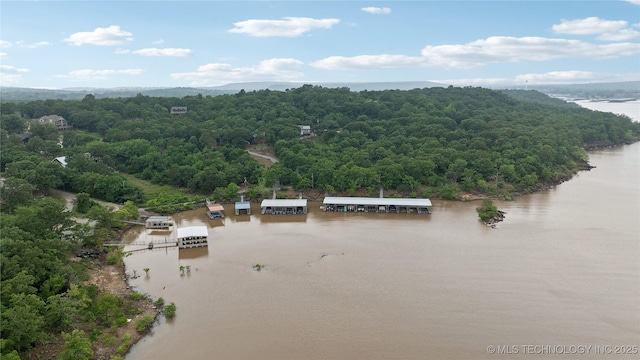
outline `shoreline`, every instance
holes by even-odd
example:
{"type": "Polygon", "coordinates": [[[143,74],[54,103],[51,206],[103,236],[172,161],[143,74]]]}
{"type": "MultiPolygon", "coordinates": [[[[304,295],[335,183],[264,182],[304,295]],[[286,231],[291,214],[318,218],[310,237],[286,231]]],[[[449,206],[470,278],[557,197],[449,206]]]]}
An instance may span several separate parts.
{"type": "MultiPolygon", "coordinates": [[[[528,192],[519,192],[511,194],[514,198],[516,197],[528,195],[548,190],[554,187],[572,179],[577,174],[581,171],[589,171],[595,167],[586,162],[583,166],[576,170],[572,175],[568,175],[551,184],[538,184],[535,190],[528,192]]],[[[322,202],[327,193],[319,190],[303,191],[288,190],[286,194],[294,196],[291,198],[297,198],[298,194],[303,194],[303,198],[316,202],[322,202]]],[[[458,201],[465,202],[482,200],[486,198],[495,199],[497,198],[486,194],[460,192],[457,199],[452,200],[436,197],[432,198],[438,200],[458,201]]],[[[126,265],[124,262],[121,266],[122,275],[113,281],[120,282],[125,288],[129,295],[135,291],[129,284],[129,277],[126,273],[126,265]]],[[[640,138],[636,138],[631,142],[627,142],[615,145],[609,144],[587,148],[585,146],[585,151],[592,151],[596,150],[620,147],[638,142],[640,142],[640,138]]],[[[150,331],[144,333],[132,338],[131,344],[124,355],[128,353],[130,349],[145,338],[150,331]]],[[[155,308],[149,294],[144,294],[152,305],[155,312],[153,326],[156,326],[161,312],[155,308]]],[[[135,225],[128,225],[118,233],[117,240],[121,241],[124,234],[135,225]]],[[[496,223],[490,224],[484,224],[487,226],[494,227],[496,223]]],[[[249,200],[256,203],[261,200],[249,200]]],[[[117,356],[114,351],[110,356],[117,356]]],[[[505,213],[501,211],[503,218],[505,213]]],[[[343,194],[349,196],[348,192],[343,194]]],[[[392,192],[397,194],[397,191],[392,192]]],[[[111,359],[109,357],[104,359],[111,359]]]]}

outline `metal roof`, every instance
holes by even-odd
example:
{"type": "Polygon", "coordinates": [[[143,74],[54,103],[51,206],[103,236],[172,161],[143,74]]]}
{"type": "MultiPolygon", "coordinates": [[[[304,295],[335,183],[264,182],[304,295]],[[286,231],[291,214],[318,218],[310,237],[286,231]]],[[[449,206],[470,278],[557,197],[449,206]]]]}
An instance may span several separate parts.
{"type": "Polygon", "coordinates": [[[145,221],[148,222],[168,222],[170,219],[170,217],[168,216],[151,216],[145,221]]]}
{"type": "Polygon", "coordinates": [[[188,227],[178,228],[177,231],[177,235],[178,239],[182,238],[191,237],[207,237],[208,235],[208,230],[206,226],[191,226],[193,227],[188,227]]]}
{"type": "Polygon", "coordinates": [[[207,205],[208,210],[212,212],[219,212],[224,211],[224,207],[220,204],[210,203],[207,205]]]}
{"type": "Polygon", "coordinates": [[[267,199],[262,201],[261,207],[307,207],[307,199],[267,199]]]}
{"type": "Polygon", "coordinates": [[[236,202],[235,204],[235,208],[238,209],[250,209],[250,202],[236,202]]]}
{"type": "Polygon", "coordinates": [[[346,205],[383,205],[387,206],[391,205],[400,206],[423,207],[429,207],[433,205],[429,199],[405,198],[376,198],[354,197],[325,197],[323,204],[346,205]]]}
{"type": "Polygon", "coordinates": [[[53,160],[55,161],[57,161],[64,167],[66,167],[67,166],[66,157],[64,156],[60,156],[62,157],[57,157],[53,160]]]}

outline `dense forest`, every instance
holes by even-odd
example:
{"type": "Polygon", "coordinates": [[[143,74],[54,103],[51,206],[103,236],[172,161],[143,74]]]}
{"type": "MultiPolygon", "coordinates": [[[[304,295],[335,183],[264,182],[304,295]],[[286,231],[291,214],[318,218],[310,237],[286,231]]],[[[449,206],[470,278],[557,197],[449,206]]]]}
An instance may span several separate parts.
{"type": "Polygon", "coordinates": [[[533,91],[502,92],[479,88],[440,88],[352,92],[347,88],[328,88],[306,85],[299,88],[283,91],[265,90],[210,97],[198,95],[175,98],[142,96],[98,99],[89,94],[82,100],[48,100],[2,104],[3,154],[0,167],[5,176],[23,179],[41,191],[57,187],[110,201],[144,203],[142,192],[123,177],[123,173],[154,182],[188,189],[195,193],[209,194],[232,183],[266,187],[287,186],[299,190],[317,189],[330,193],[383,188],[404,191],[413,196],[455,198],[459,192],[476,192],[498,196],[527,192],[565,180],[587,164],[586,146],[619,144],[638,140],[640,125],[623,116],[591,111],[533,91]],[[74,130],[60,133],[50,124],[30,123],[30,141],[24,145],[14,134],[25,132],[29,120],[52,114],[64,117],[74,130]],[[272,147],[280,161],[267,170],[242,150],[249,144],[265,144],[272,147]],[[314,135],[308,139],[301,139],[299,125],[309,125],[314,135]],[[67,157],[68,167],[55,166],[51,159],[63,155],[67,157]],[[188,113],[170,116],[170,107],[186,106],[188,113]]]}
{"type": "MultiPolygon", "coordinates": [[[[639,140],[640,125],[623,116],[587,110],[534,91],[496,91],[479,88],[439,88],[353,92],[346,88],[329,88],[307,85],[284,91],[265,90],[215,96],[154,97],[100,98],[88,94],[81,100],[45,100],[1,103],[0,257],[2,265],[0,296],[2,358],[18,358],[33,346],[62,333],[72,351],[74,344],[90,353],[86,342],[127,341],[113,339],[99,329],[117,327],[138,310],[137,299],[124,300],[85,285],[89,263],[69,261],[69,254],[84,248],[99,248],[102,242],[114,237],[122,219],[138,217],[137,206],[150,206],[162,200],[148,198],[132,177],[225,201],[234,201],[240,184],[247,181],[249,197],[269,196],[271,187],[328,193],[353,194],[361,190],[377,195],[380,185],[411,197],[435,197],[455,199],[464,192],[507,198],[515,194],[534,191],[565,180],[587,165],[586,147],[615,145],[639,140]],[[79,193],[74,215],[95,220],[94,229],[73,221],[61,202],[46,196],[53,188],[79,193]],[[247,146],[259,144],[273,150],[280,161],[266,169],[245,151],[247,146]],[[59,132],[54,124],[37,121],[47,115],[61,115],[74,129],[59,132]],[[127,205],[117,212],[95,205],[90,197],[127,205]],[[186,114],[170,115],[171,107],[188,107],[186,114]],[[301,136],[301,126],[310,126],[311,136],[301,136]],[[51,160],[64,155],[64,164],[51,160]]],[[[109,254],[110,261],[121,261],[122,253],[109,254]]]]}

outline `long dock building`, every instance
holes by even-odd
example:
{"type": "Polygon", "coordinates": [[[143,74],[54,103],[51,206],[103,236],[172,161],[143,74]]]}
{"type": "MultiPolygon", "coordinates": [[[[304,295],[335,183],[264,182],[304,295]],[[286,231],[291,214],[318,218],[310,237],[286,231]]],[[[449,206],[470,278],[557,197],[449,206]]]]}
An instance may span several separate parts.
{"type": "Polygon", "coordinates": [[[169,216],[150,216],[145,222],[145,227],[148,229],[169,229],[173,224],[169,216]]]}
{"type": "Polygon", "coordinates": [[[208,247],[208,230],[206,226],[192,226],[190,227],[177,228],[177,235],[178,245],[179,249],[182,249],[198,247],[208,247]]]}
{"type": "Polygon", "coordinates": [[[287,215],[300,214],[307,214],[308,208],[307,203],[307,199],[266,199],[261,202],[261,214],[287,215]]]}
{"type": "Polygon", "coordinates": [[[388,213],[408,213],[431,214],[432,203],[429,199],[407,198],[377,198],[355,197],[325,197],[323,204],[324,211],[345,212],[365,212],[388,213]]]}

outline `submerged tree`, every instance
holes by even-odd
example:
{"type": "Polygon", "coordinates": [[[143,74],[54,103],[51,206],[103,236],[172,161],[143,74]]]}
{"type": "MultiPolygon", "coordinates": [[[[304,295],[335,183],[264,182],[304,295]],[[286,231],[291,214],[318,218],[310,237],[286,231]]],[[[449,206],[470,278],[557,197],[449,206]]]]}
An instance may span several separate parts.
{"type": "Polygon", "coordinates": [[[481,220],[486,222],[486,221],[500,215],[499,211],[491,199],[484,199],[481,206],[476,208],[476,210],[481,220]]]}

